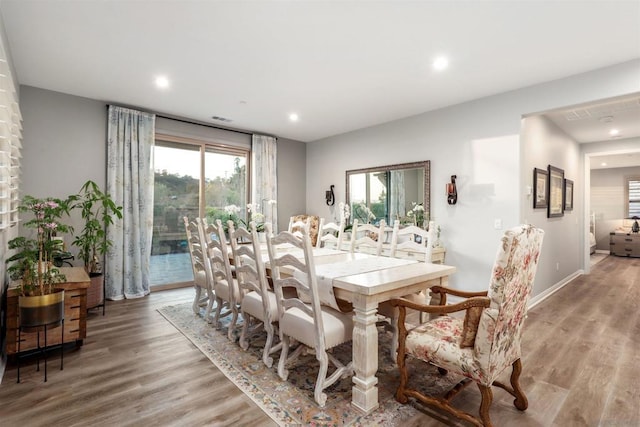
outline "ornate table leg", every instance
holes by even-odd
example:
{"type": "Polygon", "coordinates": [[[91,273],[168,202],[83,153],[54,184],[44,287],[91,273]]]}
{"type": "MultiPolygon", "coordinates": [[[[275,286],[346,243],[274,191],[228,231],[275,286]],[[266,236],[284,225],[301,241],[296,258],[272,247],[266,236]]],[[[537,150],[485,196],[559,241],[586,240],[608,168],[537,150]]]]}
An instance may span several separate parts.
{"type": "Polygon", "coordinates": [[[367,302],[364,296],[358,295],[353,302],[355,314],[353,336],[353,360],[354,372],[352,392],[352,404],[361,411],[367,414],[378,408],[378,391],[377,386],[378,380],[376,376],[378,365],[378,334],[376,326],[377,302],[367,302]]]}

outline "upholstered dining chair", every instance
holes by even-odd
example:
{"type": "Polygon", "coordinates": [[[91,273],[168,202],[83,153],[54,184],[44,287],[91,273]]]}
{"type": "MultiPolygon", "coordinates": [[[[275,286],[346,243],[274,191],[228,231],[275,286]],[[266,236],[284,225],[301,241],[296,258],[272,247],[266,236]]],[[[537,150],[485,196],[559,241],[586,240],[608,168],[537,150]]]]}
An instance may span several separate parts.
{"type": "Polygon", "coordinates": [[[183,220],[185,227],[194,280],[195,296],[192,307],[194,313],[199,314],[201,306],[206,306],[204,318],[209,319],[215,299],[211,279],[206,270],[206,260],[204,254],[199,224],[201,223],[197,217],[195,221],[191,221],[184,215],[183,220]]]}
{"type": "Polygon", "coordinates": [[[308,231],[307,231],[311,238],[312,245],[316,246],[318,237],[320,218],[316,215],[299,214],[290,217],[288,231],[292,233],[300,233],[304,231],[306,226],[309,225],[308,231]]]}
{"type": "Polygon", "coordinates": [[[316,245],[316,248],[333,246],[336,249],[341,249],[343,244],[344,230],[345,222],[343,218],[339,223],[331,222],[325,222],[324,218],[321,217],[316,245]]]}
{"type": "Polygon", "coordinates": [[[279,316],[279,329],[282,346],[278,367],[278,374],[283,381],[288,377],[287,363],[291,363],[303,353],[309,351],[314,353],[320,365],[314,391],[314,399],[320,407],[324,407],[328,396],[322,391],[340,379],[353,375],[353,365],[351,361],[345,366],[327,350],[351,340],[353,327],[352,313],[344,313],[321,304],[313,256],[311,240],[307,232],[300,237],[286,231],[273,236],[271,232],[271,225],[267,223],[267,245],[279,316]],[[278,253],[277,248],[282,245],[292,245],[303,250],[304,259],[295,258],[291,253],[278,253]],[[297,290],[297,296],[286,298],[282,288],[292,287],[297,290]],[[294,269],[294,275],[285,275],[280,271],[284,268],[294,269]],[[337,368],[327,377],[329,361],[337,368]],[[298,344],[297,348],[289,355],[290,347],[295,339],[298,344]]]}
{"type": "Polygon", "coordinates": [[[241,294],[237,282],[234,278],[232,273],[230,259],[230,251],[223,226],[221,220],[216,220],[214,224],[208,224],[206,219],[202,219],[203,227],[203,231],[206,247],[206,253],[209,261],[209,265],[213,279],[213,287],[217,306],[213,322],[214,326],[219,327],[219,322],[221,317],[231,316],[228,332],[228,339],[235,342],[235,337],[234,333],[239,311],[239,305],[241,301],[241,294]]]}
{"type": "Polygon", "coordinates": [[[275,293],[270,289],[266,274],[266,269],[262,259],[260,242],[254,221],[249,223],[249,230],[242,228],[235,229],[233,222],[229,220],[228,227],[238,285],[241,294],[244,293],[240,307],[242,315],[244,321],[239,341],[240,346],[245,350],[249,348],[249,333],[254,333],[262,329],[266,332],[267,338],[263,351],[263,362],[268,368],[274,364],[271,354],[281,349],[281,342],[275,343],[276,327],[278,320],[277,302],[275,293]],[[238,239],[242,240],[244,244],[238,244],[238,239]]]}
{"type": "Polygon", "coordinates": [[[381,220],[378,226],[371,224],[363,223],[361,224],[358,219],[354,219],[352,229],[352,233],[350,245],[350,252],[368,252],[379,256],[381,255],[385,231],[386,224],[384,220],[381,220]]]}
{"type": "Polygon", "coordinates": [[[397,360],[400,377],[400,383],[395,398],[402,403],[407,403],[410,396],[427,405],[433,405],[477,426],[492,426],[489,410],[493,397],[491,386],[502,388],[515,397],[514,406],[523,412],[528,406],[528,401],[519,384],[519,379],[522,368],[521,357],[521,336],[527,309],[527,303],[534,280],[541,249],[544,232],[530,225],[522,225],[506,231],[499,244],[488,292],[464,292],[441,287],[431,287],[432,295],[440,298],[440,305],[431,306],[418,304],[402,299],[393,300],[392,304],[398,307],[400,311],[398,326],[400,333],[397,360]],[[406,363],[406,357],[413,357],[437,366],[442,373],[453,372],[466,378],[443,397],[426,396],[408,385],[409,374],[406,363]],[[449,401],[467,385],[477,383],[481,394],[479,417],[457,409],[449,401]],[[425,323],[407,330],[405,324],[406,308],[410,308],[441,315],[425,323]],[[511,365],[510,386],[496,380],[498,376],[511,365]],[[446,306],[446,294],[467,298],[461,302],[446,306]],[[465,318],[458,318],[447,314],[464,310],[465,318]]]}

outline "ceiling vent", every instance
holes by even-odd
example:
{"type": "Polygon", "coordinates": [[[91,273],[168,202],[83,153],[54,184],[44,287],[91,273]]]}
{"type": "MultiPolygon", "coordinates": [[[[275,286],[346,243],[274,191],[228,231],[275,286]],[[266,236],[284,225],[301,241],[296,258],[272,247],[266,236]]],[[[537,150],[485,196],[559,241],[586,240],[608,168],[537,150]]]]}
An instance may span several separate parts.
{"type": "Polygon", "coordinates": [[[212,116],[211,118],[216,121],[224,122],[225,123],[229,123],[233,121],[233,120],[226,118],[218,116],[212,116]]]}
{"type": "Polygon", "coordinates": [[[569,111],[564,114],[566,120],[571,121],[586,119],[591,117],[589,110],[585,109],[576,109],[578,110],[573,110],[569,111]]]}

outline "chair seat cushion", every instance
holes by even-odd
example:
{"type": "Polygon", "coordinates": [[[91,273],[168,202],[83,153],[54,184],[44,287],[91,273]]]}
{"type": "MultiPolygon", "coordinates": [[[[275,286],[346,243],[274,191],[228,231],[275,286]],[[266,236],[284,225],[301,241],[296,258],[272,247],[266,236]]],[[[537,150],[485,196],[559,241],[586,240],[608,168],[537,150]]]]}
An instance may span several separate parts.
{"type": "MultiPolygon", "coordinates": [[[[329,307],[321,306],[324,330],[325,344],[326,350],[345,342],[351,341],[352,337],[353,325],[352,314],[348,313],[342,313],[329,307]]],[[[293,307],[286,310],[280,321],[280,330],[285,334],[301,342],[309,347],[315,348],[315,341],[316,331],[313,318],[298,308],[293,307]]]]}
{"type": "Polygon", "coordinates": [[[205,270],[201,270],[196,273],[196,274],[194,278],[194,283],[198,286],[203,288],[207,288],[207,278],[205,270]]]}
{"type": "MultiPolygon", "coordinates": [[[[218,280],[214,285],[214,289],[216,296],[220,298],[225,301],[230,302],[230,294],[228,281],[224,280],[218,280]]],[[[234,278],[233,282],[234,290],[234,295],[239,295],[240,291],[236,280],[234,278]]]]}
{"type": "Polygon", "coordinates": [[[406,352],[414,357],[431,363],[452,372],[483,382],[484,375],[477,362],[474,358],[473,348],[460,348],[460,342],[462,338],[463,319],[446,316],[442,316],[417,326],[409,331],[406,341],[406,352]]]}
{"type": "MultiPolygon", "coordinates": [[[[244,296],[241,305],[242,312],[246,313],[262,321],[265,321],[265,316],[262,301],[262,297],[257,291],[252,291],[244,296]]],[[[273,321],[277,321],[278,317],[276,297],[273,292],[267,292],[267,295],[269,307],[270,317],[273,321]]]]}

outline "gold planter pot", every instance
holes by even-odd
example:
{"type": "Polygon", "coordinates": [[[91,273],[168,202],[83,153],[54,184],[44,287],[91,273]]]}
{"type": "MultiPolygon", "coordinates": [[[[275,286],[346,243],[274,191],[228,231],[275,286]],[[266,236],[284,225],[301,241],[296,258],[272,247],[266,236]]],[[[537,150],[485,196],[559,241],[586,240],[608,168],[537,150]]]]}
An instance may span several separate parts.
{"type": "Polygon", "coordinates": [[[19,306],[20,326],[24,328],[55,324],[60,323],[64,316],[64,289],[56,289],[53,293],[44,295],[28,296],[19,296],[19,306]]]}

